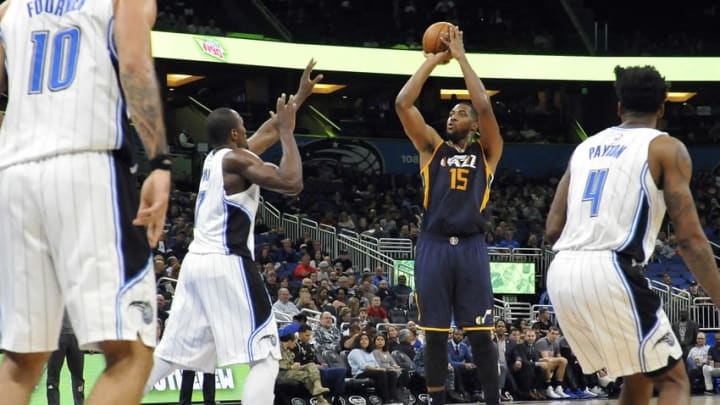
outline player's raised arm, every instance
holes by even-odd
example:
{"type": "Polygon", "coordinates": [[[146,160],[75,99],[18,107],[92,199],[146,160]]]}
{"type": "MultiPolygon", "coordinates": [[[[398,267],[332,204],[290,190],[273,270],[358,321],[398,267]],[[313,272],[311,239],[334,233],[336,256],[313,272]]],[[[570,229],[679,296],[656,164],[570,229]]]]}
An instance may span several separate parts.
{"type": "Polygon", "coordinates": [[[396,98],[395,105],[396,112],[403,126],[405,132],[410,139],[420,155],[420,166],[422,167],[429,160],[436,145],[443,141],[435,129],[428,125],[414,103],[418,98],[424,84],[433,70],[438,64],[446,62],[450,56],[448,52],[442,52],[434,54],[427,54],[425,60],[419,68],[402,88],[396,98]]]}
{"type": "Polygon", "coordinates": [[[697,278],[700,284],[716,305],[720,305],[720,275],[711,249],[707,239],[701,227],[693,197],[689,188],[692,170],[692,163],[686,147],[679,141],[671,137],[664,136],[654,139],[650,145],[650,169],[656,179],[660,179],[668,214],[673,224],[680,254],[691,271],[697,278]],[[660,170],[656,169],[659,162],[660,170]]]}
{"type": "Polygon", "coordinates": [[[273,115],[273,123],[279,134],[283,153],[279,167],[265,163],[256,156],[244,151],[228,154],[223,161],[223,171],[237,174],[265,189],[289,195],[295,195],[300,193],[303,187],[302,170],[302,164],[296,142],[293,135],[297,106],[292,95],[287,100],[284,93],[277,101],[277,113],[273,115]]]}
{"type": "Polygon", "coordinates": [[[470,95],[473,107],[478,114],[479,126],[481,134],[480,141],[484,149],[487,161],[494,173],[500,159],[503,148],[503,141],[496,118],[493,111],[489,96],[482,82],[472,68],[467,59],[465,52],[463,40],[463,32],[457,27],[452,27],[449,33],[449,39],[446,43],[452,56],[457,60],[461,68],[467,89],[470,95]]]}
{"type": "MultiPolygon", "coordinates": [[[[264,152],[278,140],[279,134],[273,123],[273,118],[271,117],[263,123],[253,135],[248,140],[248,146],[251,151],[258,155],[264,152]]],[[[298,88],[295,94],[295,101],[298,109],[312,93],[314,85],[323,79],[323,74],[319,74],[311,79],[311,73],[317,62],[313,57],[304,70],[299,82],[298,88]]]]}

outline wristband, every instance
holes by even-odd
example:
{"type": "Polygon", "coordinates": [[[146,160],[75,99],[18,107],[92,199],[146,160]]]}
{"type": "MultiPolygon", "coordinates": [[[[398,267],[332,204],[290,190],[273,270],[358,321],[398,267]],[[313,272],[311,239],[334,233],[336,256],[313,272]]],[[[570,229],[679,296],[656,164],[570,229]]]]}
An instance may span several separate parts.
{"type": "Polygon", "coordinates": [[[165,154],[160,154],[153,158],[149,162],[150,171],[158,170],[162,170],[171,171],[172,163],[169,155],[165,154]]]}

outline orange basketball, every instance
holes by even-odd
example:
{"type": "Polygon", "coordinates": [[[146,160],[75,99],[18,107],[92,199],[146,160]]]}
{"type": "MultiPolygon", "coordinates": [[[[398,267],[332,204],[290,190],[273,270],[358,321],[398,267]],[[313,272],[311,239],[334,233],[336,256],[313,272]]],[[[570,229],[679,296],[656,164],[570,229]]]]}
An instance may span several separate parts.
{"type": "Polygon", "coordinates": [[[453,24],[446,22],[436,22],[429,26],[424,32],[422,42],[423,51],[427,53],[436,53],[446,51],[447,47],[441,40],[441,38],[449,39],[449,31],[453,24]]]}

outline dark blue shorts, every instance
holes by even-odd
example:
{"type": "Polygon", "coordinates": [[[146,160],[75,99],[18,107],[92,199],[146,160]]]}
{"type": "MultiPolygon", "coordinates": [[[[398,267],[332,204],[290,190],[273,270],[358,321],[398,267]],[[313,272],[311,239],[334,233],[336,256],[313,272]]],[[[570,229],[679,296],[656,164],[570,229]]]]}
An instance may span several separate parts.
{"type": "Polygon", "coordinates": [[[489,330],[493,328],[493,307],[494,303],[489,266],[489,258],[483,235],[479,234],[468,237],[452,237],[421,233],[417,244],[414,274],[416,297],[418,304],[418,323],[423,329],[430,330],[447,331],[453,320],[456,326],[468,330],[489,330]]]}

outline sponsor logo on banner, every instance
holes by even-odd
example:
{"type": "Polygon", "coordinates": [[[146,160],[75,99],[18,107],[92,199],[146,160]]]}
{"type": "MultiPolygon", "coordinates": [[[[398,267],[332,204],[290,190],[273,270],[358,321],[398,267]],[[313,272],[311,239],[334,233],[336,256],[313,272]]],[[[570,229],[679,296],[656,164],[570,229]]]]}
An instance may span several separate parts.
{"type": "Polygon", "coordinates": [[[194,37],[195,40],[203,53],[214,58],[227,63],[227,58],[225,49],[219,40],[212,38],[208,38],[194,37]]]}

